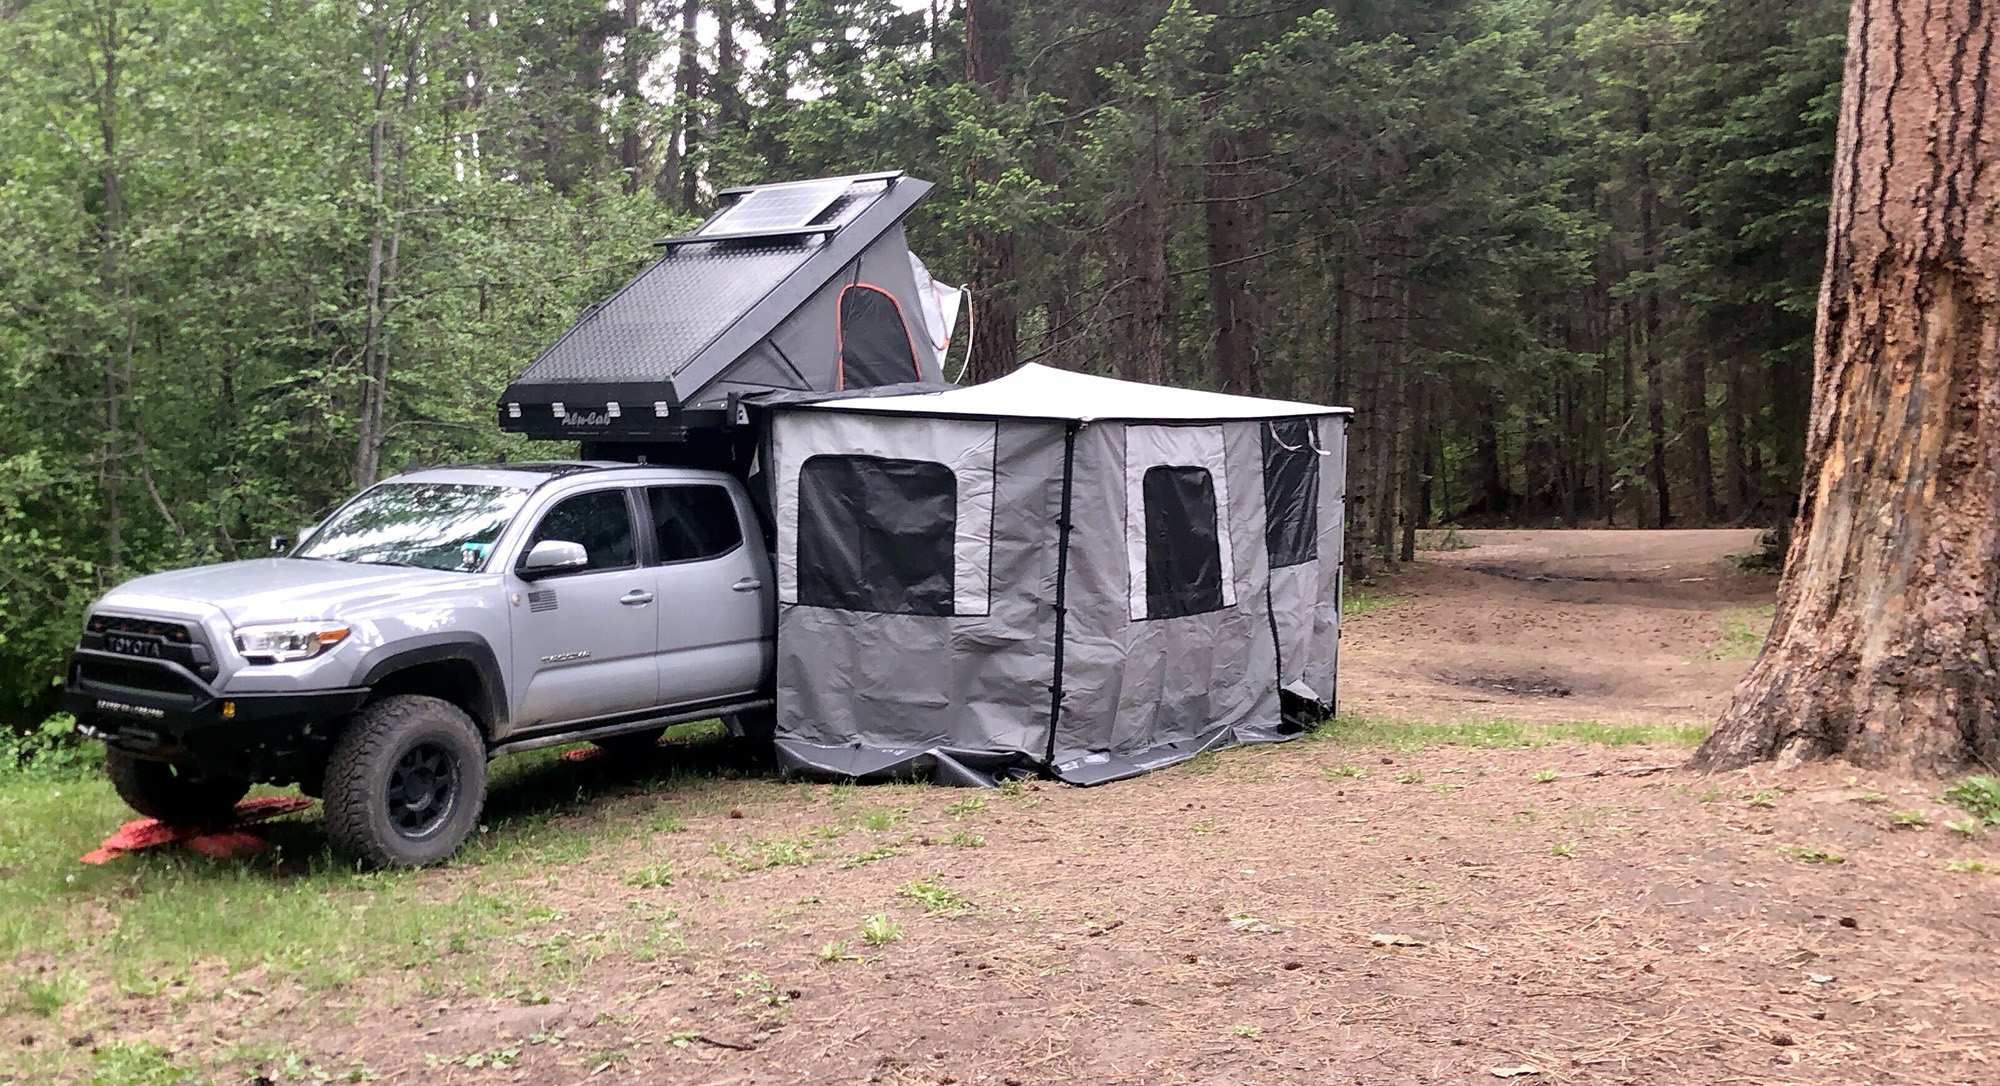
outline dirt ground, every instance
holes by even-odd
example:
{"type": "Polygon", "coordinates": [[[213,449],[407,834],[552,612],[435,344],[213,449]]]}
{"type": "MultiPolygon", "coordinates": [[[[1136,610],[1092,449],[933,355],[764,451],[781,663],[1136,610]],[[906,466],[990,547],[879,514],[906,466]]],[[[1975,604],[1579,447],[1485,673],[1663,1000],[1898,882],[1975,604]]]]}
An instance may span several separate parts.
{"type": "Polygon", "coordinates": [[[628,787],[630,767],[576,768],[590,802],[563,818],[584,834],[624,819],[648,828],[501,888],[477,865],[406,876],[440,899],[476,886],[512,899],[504,937],[425,966],[378,969],[330,992],[242,972],[189,979],[204,996],[105,994],[114,1034],[180,1052],[237,1052],[223,1081],[281,1082],[354,1068],[394,1083],[1301,1083],[2000,1083],[2000,875],[1947,869],[1950,861],[2000,864],[1990,836],[1953,833],[1939,783],[1889,779],[1833,765],[1699,777],[1677,769],[1682,745],[1483,745],[1480,722],[1686,724],[1710,720],[1749,658],[1730,648],[1724,620],[1769,602],[1771,578],[1737,571],[1723,556],[1752,548],[1750,532],[1472,532],[1470,549],[1427,553],[1415,569],[1367,589],[1374,607],[1350,621],[1342,647],[1343,711],[1381,722],[1280,746],[1234,751],[1126,783],[1082,791],[1044,782],[990,792],[710,781],[670,824],[649,814],[677,798],[628,787]],[[1396,722],[1470,722],[1460,744],[1432,745],[1396,722]],[[311,1059],[280,1067],[250,1042],[279,1042],[311,1059]],[[1894,811],[1922,812],[1926,825],[1898,828],[1894,811]],[[532,990],[506,990],[508,977],[542,977],[532,990]]]}
{"type": "Polygon", "coordinates": [[[1463,531],[1467,549],[1427,552],[1417,569],[1366,591],[1398,600],[1393,606],[1359,615],[1348,624],[1342,641],[1342,707],[1382,715],[1453,719],[1499,716],[1539,721],[1589,719],[1620,723],[1707,723],[1717,717],[1751,654],[1718,643],[1723,616],[1767,624],[1768,617],[1753,612],[1770,604],[1775,578],[1742,570],[1727,557],[1756,549],[1756,530],[1665,530],[1463,531]]]}

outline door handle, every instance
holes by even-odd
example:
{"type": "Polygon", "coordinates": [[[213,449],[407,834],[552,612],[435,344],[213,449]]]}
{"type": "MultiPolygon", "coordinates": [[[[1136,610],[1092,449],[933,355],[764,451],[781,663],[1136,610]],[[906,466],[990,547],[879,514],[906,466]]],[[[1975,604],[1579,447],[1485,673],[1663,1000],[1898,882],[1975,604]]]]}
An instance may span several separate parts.
{"type": "Polygon", "coordinates": [[[749,592],[759,590],[762,586],[762,582],[754,577],[745,577],[736,582],[731,586],[733,591],[740,592],[749,592]]]}
{"type": "Polygon", "coordinates": [[[651,603],[655,598],[654,593],[640,589],[633,589],[620,598],[619,602],[624,605],[631,606],[637,606],[651,603]]]}

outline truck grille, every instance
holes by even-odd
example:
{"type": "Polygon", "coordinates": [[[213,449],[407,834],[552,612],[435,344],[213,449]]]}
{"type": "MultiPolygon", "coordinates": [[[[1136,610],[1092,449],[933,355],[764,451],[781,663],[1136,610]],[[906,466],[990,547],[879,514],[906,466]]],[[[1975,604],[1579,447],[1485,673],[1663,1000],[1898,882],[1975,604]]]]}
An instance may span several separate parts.
{"type": "Polygon", "coordinates": [[[87,631],[96,634],[118,633],[159,638],[171,644],[191,644],[195,638],[184,624],[156,620],[102,615],[92,615],[87,624],[87,631]]]}
{"type": "Polygon", "coordinates": [[[185,679],[175,675],[173,670],[140,662],[156,660],[175,662],[208,682],[218,675],[213,656],[200,627],[165,620],[95,613],[87,620],[81,647],[133,657],[133,665],[107,661],[97,667],[111,667],[126,678],[100,680],[131,687],[181,692],[187,685],[185,679]],[[150,683],[127,681],[145,675],[155,676],[150,683]]]}

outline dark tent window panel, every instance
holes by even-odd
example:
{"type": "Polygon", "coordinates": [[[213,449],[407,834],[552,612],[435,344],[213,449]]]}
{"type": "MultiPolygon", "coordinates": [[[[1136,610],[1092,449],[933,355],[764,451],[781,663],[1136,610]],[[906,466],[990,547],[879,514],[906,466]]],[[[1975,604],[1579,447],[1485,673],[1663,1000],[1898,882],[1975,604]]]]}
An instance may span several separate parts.
{"type": "Polygon", "coordinates": [[[1314,561],[1317,557],[1319,494],[1319,456],[1315,449],[1314,419],[1296,419],[1269,422],[1264,427],[1263,444],[1267,548],[1272,569],[1314,561]]]}
{"type": "Polygon", "coordinates": [[[1147,610],[1149,618],[1170,618],[1218,610],[1224,605],[1215,487],[1210,473],[1203,468],[1158,466],[1148,469],[1142,482],[1146,537],[1147,610]]]}
{"type": "Polygon", "coordinates": [[[868,284],[854,284],[843,289],[839,301],[840,388],[851,389],[921,381],[913,342],[896,298],[885,290],[868,284]]]}
{"type": "Polygon", "coordinates": [[[953,614],[957,496],[955,474],[946,466],[935,462],[860,456],[813,456],[800,467],[798,521],[798,602],[804,605],[857,611],[944,616],[953,614]]]}

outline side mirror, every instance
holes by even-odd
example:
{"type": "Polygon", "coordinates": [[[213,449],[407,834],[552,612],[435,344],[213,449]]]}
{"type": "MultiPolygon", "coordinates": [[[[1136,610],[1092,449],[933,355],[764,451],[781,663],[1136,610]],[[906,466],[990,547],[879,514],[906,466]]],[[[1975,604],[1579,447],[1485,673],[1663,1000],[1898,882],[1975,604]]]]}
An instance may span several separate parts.
{"type": "Polygon", "coordinates": [[[269,537],[268,546],[271,553],[281,555],[290,551],[294,544],[293,538],[283,535],[273,535],[269,537]]]}
{"type": "Polygon", "coordinates": [[[587,566],[589,561],[585,548],[579,543],[561,540],[543,540],[535,545],[522,561],[518,573],[525,579],[532,579],[567,570],[580,569],[587,566]]]}

